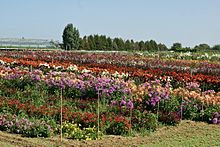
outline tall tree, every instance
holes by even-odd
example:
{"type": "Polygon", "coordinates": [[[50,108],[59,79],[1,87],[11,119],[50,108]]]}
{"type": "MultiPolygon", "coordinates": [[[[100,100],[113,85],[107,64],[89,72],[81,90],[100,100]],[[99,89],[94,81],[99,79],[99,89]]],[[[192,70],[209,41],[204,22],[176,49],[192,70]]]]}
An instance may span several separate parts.
{"type": "Polygon", "coordinates": [[[80,35],[78,29],[77,30],[74,26],[73,28],[73,24],[68,24],[65,28],[63,32],[63,45],[64,49],[69,50],[76,49],[76,51],[79,47],[80,43],[80,35]]]}
{"type": "Polygon", "coordinates": [[[176,42],[178,43],[173,43],[172,48],[171,46],[171,50],[176,51],[181,51],[182,50],[182,46],[181,43],[176,42]]]}
{"type": "Polygon", "coordinates": [[[196,45],[194,48],[195,51],[201,51],[210,50],[210,46],[207,44],[198,44],[200,45],[196,45]]]}
{"type": "Polygon", "coordinates": [[[109,36],[107,39],[107,50],[113,50],[113,43],[111,38],[109,36]]]}
{"type": "Polygon", "coordinates": [[[149,50],[154,51],[158,51],[158,46],[156,42],[157,41],[151,40],[149,42],[149,50]]]}
{"type": "Polygon", "coordinates": [[[220,51],[220,44],[216,45],[212,47],[213,50],[220,51]]]}
{"type": "Polygon", "coordinates": [[[96,50],[96,48],[93,35],[89,35],[91,36],[88,36],[88,40],[89,50],[96,50]]]}
{"type": "Polygon", "coordinates": [[[168,50],[168,49],[165,44],[159,43],[158,46],[158,50],[160,51],[164,51],[168,50]]]}
{"type": "Polygon", "coordinates": [[[132,50],[132,42],[131,44],[130,40],[126,40],[125,45],[125,50],[128,50],[126,51],[131,50],[132,50]]]}
{"type": "Polygon", "coordinates": [[[144,41],[141,41],[137,44],[139,45],[139,49],[140,51],[144,51],[145,49],[145,45],[144,41]]]}
{"type": "Polygon", "coordinates": [[[117,45],[118,50],[125,50],[125,48],[123,39],[119,38],[114,38],[113,42],[117,45]]]}
{"type": "Polygon", "coordinates": [[[94,40],[95,50],[100,50],[101,49],[100,42],[101,44],[100,39],[100,37],[97,33],[95,36],[94,34],[94,38],[93,36],[94,40]]]}

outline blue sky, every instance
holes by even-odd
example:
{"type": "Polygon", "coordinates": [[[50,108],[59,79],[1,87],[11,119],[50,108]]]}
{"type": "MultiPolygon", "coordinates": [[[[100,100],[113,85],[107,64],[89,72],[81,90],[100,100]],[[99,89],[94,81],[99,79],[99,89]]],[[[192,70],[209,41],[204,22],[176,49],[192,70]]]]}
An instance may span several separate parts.
{"type": "Polygon", "coordinates": [[[103,34],[112,37],[120,37],[124,39],[133,39],[137,41],[142,40],[148,40],[152,39],[158,42],[164,43],[168,46],[175,42],[181,42],[183,46],[190,46],[192,47],[200,43],[207,43],[211,45],[220,44],[220,0],[0,0],[0,38],[12,37],[16,37],[52,39],[62,41],[62,33],[64,28],[68,23],[72,23],[79,29],[81,36],[93,34],[103,34]]]}

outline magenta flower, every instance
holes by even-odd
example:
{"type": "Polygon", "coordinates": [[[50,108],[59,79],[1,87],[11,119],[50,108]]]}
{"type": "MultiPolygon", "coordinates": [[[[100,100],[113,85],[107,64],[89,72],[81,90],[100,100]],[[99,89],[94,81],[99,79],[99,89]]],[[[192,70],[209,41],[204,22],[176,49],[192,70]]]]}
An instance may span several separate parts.
{"type": "Polygon", "coordinates": [[[125,100],[121,100],[120,104],[121,106],[125,106],[126,105],[126,101],[125,100]]]}
{"type": "Polygon", "coordinates": [[[126,105],[128,107],[126,108],[133,109],[134,105],[133,107],[133,102],[130,100],[129,100],[126,105]]]}

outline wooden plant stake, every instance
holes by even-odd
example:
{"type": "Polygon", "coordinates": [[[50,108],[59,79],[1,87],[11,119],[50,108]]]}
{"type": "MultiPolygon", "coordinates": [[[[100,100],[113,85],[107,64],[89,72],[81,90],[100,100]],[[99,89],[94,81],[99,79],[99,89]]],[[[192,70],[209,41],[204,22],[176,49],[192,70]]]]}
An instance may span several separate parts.
{"type": "Polygon", "coordinates": [[[97,113],[97,117],[98,121],[97,119],[98,124],[96,125],[98,125],[98,129],[96,130],[98,130],[97,135],[99,140],[99,129],[100,125],[99,127],[100,121],[99,123],[100,118],[99,114],[100,116],[99,112],[100,113],[99,107],[100,105],[100,101],[99,90],[101,89],[98,89],[98,104],[97,113]]]}
{"type": "Polygon", "coordinates": [[[181,109],[180,107],[181,111],[180,109],[181,119],[182,122],[183,110],[183,96],[180,98],[182,99],[181,102],[181,109]]]}
{"type": "Polygon", "coordinates": [[[61,103],[60,102],[61,106],[61,115],[60,113],[61,117],[60,119],[61,125],[61,131],[60,142],[62,145],[62,87],[61,89],[60,97],[61,103]]]}
{"type": "Polygon", "coordinates": [[[132,132],[132,109],[130,107],[130,132],[129,130],[130,134],[129,136],[131,136],[132,132]]]}
{"type": "Polygon", "coordinates": [[[159,127],[159,103],[158,101],[157,113],[157,124],[159,127]]]}

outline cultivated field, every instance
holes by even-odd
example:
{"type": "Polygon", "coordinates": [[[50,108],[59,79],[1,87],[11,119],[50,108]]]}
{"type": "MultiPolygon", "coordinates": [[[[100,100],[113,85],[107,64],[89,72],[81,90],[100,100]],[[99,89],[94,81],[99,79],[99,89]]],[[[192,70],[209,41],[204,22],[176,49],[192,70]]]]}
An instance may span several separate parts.
{"type": "Polygon", "coordinates": [[[101,52],[97,53],[91,52],[41,51],[0,51],[0,132],[0,146],[16,145],[33,146],[53,146],[60,144],[61,134],[63,146],[77,145],[88,146],[108,146],[112,145],[117,146],[138,146],[142,145],[153,146],[187,146],[191,145],[200,146],[219,146],[217,138],[220,137],[219,129],[220,119],[220,64],[218,54],[208,54],[204,56],[200,54],[194,55],[189,58],[189,55],[182,55],[171,54],[166,57],[164,53],[147,55],[143,53],[113,52],[101,52]],[[44,139],[38,137],[44,137],[44,139]]]}

